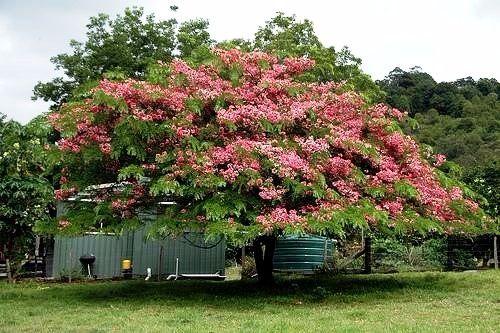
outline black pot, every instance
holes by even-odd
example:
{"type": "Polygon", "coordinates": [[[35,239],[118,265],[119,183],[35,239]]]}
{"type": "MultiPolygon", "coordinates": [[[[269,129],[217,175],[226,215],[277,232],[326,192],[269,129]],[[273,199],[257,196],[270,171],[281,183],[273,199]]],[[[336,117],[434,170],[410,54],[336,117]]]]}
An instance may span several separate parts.
{"type": "Polygon", "coordinates": [[[95,262],[96,258],[93,254],[85,254],[87,255],[82,255],[79,259],[79,260],[82,264],[86,266],[91,265],[95,262]]]}

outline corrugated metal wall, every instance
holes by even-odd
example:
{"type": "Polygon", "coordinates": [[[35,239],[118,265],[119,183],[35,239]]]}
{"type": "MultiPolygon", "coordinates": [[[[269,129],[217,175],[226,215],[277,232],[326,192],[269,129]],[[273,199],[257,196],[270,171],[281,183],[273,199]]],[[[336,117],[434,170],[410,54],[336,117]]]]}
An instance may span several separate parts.
{"type": "MultiPolygon", "coordinates": [[[[169,238],[160,241],[152,240],[146,240],[147,226],[133,232],[129,232],[119,236],[103,234],[90,234],[80,237],[55,237],[52,261],[52,270],[47,272],[48,276],[59,277],[64,270],[80,269],[81,265],[79,261],[80,256],[87,254],[93,254],[97,257],[92,272],[100,278],[108,278],[121,276],[121,259],[132,259],[133,275],[146,275],[147,267],[151,268],[153,274],[169,275],[175,272],[175,260],[179,257],[179,273],[206,274],[219,272],[223,275],[225,264],[225,253],[226,245],[224,240],[211,244],[206,244],[201,233],[189,233],[176,239],[169,238]],[[162,249],[162,253],[160,261],[160,249],[162,249]]],[[[138,215],[145,225],[152,223],[156,217],[156,210],[144,210],[138,215]]],[[[59,202],[57,207],[58,215],[64,214],[65,203],[59,202]]]]}
{"type": "Polygon", "coordinates": [[[225,251],[226,245],[224,240],[217,241],[212,243],[205,243],[203,234],[197,233],[188,233],[175,239],[169,238],[159,241],[145,240],[146,233],[144,229],[135,233],[134,238],[134,251],[132,260],[134,267],[134,274],[145,275],[148,267],[152,269],[153,274],[159,274],[167,275],[175,273],[175,269],[176,259],[179,258],[179,273],[190,274],[209,274],[218,272],[223,275],[225,266],[225,251]]]}
{"type": "Polygon", "coordinates": [[[176,239],[169,238],[160,241],[152,240],[146,240],[146,228],[141,229],[119,236],[100,234],[93,234],[75,238],[59,237],[55,238],[52,276],[58,277],[63,270],[77,269],[81,267],[79,257],[85,254],[95,254],[96,260],[92,272],[100,278],[108,278],[121,276],[121,259],[132,259],[133,275],[145,275],[148,267],[152,269],[153,274],[169,275],[175,273],[175,260],[179,257],[179,273],[206,274],[219,272],[223,275],[225,264],[225,251],[226,245],[224,240],[210,244],[206,244],[202,234],[196,233],[189,233],[176,239]],[[162,254],[160,262],[160,250],[163,246],[162,254]]]}
{"type": "Polygon", "coordinates": [[[133,233],[127,233],[121,236],[101,234],[89,234],[84,236],[71,238],[67,237],[56,237],[54,244],[54,256],[52,272],[52,276],[56,277],[60,276],[62,272],[70,270],[78,269],[82,266],[78,259],[83,255],[88,254],[92,254],[96,256],[96,260],[93,266],[93,273],[99,277],[113,277],[121,275],[121,260],[124,258],[131,258],[133,249],[133,233]]]}

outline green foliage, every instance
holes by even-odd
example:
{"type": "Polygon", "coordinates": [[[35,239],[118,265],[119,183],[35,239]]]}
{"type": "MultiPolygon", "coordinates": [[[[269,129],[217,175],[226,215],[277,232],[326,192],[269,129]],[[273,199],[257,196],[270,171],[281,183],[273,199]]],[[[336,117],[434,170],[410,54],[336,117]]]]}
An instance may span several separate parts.
{"type": "Polygon", "coordinates": [[[407,240],[388,238],[381,238],[374,241],[372,245],[373,253],[373,263],[375,271],[386,272],[419,271],[428,270],[444,270],[447,259],[446,252],[446,240],[443,238],[434,238],[415,244],[413,244],[407,240]]]}
{"type": "Polygon", "coordinates": [[[145,15],[143,8],[126,8],[123,14],[117,15],[113,20],[107,14],[100,14],[91,18],[87,28],[87,40],[83,42],[71,40],[70,45],[72,52],[59,54],[51,59],[57,70],[63,70],[67,78],[59,77],[46,83],[39,82],[34,88],[34,99],[39,98],[56,103],[56,105],[69,101],[73,94],[72,90],[87,82],[100,79],[105,73],[120,73],[119,77],[143,77],[148,66],[158,60],[167,61],[171,59],[176,46],[175,31],[176,23],[175,19],[165,20],[157,20],[153,14],[145,15]]]}
{"type": "Polygon", "coordinates": [[[192,60],[196,60],[196,50],[204,49],[208,49],[214,42],[211,38],[208,31],[209,23],[207,20],[197,19],[184,22],[180,24],[177,34],[178,48],[180,57],[185,59],[192,58],[192,60]]]}
{"type": "Polygon", "coordinates": [[[452,265],[455,270],[466,270],[475,269],[477,268],[477,264],[473,255],[471,252],[464,249],[456,249],[455,247],[450,255],[452,259],[452,265]]]}
{"type": "Polygon", "coordinates": [[[57,275],[62,282],[79,281],[84,279],[84,275],[82,272],[82,268],[77,266],[75,266],[71,268],[65,268],[60,271],[57,275]]]}
{"type": "Polygon", "coordinates": [[[473,168],[468,170],[464,177],[465,181],[470,184],[471,188],[481,194],[486,200],[486,211],[492,216],[499,216],[500,210],[500,161],[495,160],[487,164],[473,168]]]}
{"type": "Polygon", "coordinates": [[[154,63],[148,66],[145,78],[149,83],[156,84],[163,86],[167,86],[168,82],[167,81],[167,77],[170,73],[170,68],[160,63],[154,63]]]}
{"type": "Polygon", "coordinates": [[[94,94],[93,99],[94,104],[97,105],[101,105],[109,107],[114,109],[120,112],[123,112],[127,110],[127,106],[125,102],[121,99],[117,99],[112,96],[108,95],[101,90],[97,90],[94,94]]]}
{"type": "Polygon", "coordinates": [[[417,198],[418,196],[418,192],[416,188],[411,185],[408,181],[396,181],[394,185],[394,189],[396,193],[400,196],[405,197],[411,199],[417,198]]]}
{"type": "Polygon", "coordinates": [[[447,252],[447,246],[446,242],[444,238],[432,238],[423,242],[421,246],[422,248],[422,254],[423,258],[428,265],[432,268],[441,269],[445,266],[447,259],[446,250],[447,252]]]}
{"type": "Polygon", "coordinates": [[[52,202],[53,190],[52,185],[46,177],[50,168],[49,161],[46,157],[44,146],[47,139],[48,128],[42,119],[38,118],[25,126],[13,121],[5,121],[5,116],[0,114],[0,245],[0,249],[10,261],[15,275],[23,258],[33,250],[34,238],[33,225],[38,222],[46,221],[50,218],[49,211],[49,206],[52,202]]]}
{"type": "Polygon", "coordinates": [[[154,196],[174,194],[181,196],[183,193],[179,183],[177,181],[168,179],[164,177],[158,179],[155,183],[151,185],[150,190],[152,195],[154,196]]]}
{"type": "Polygon", "coordinates": [[[126,167],[122,168],[119,172],[118,176],[118,180],[125,180],[131,178],[138,180],[144,177],[144,170],[142,167],[135,165],[129,165],[126,167]]]}
{"type": "Polygon", "coordinates": [[[370,102],[380,101],[384,95],[380,88],[373,81],[369,76],[361,71],[361,59],[354,56],[346,46],[337,52],[334,47],[325,47],[319,40],[315,33],[312,22],[308,20],[298,21],[295,16],[287,16],[283,13],[279,13],[263,26],[259,28],[255,36],[253,48],[278,55],[281,58],[306,56],[315,60],[316,64],[314,69],[301,78],[307,81],[324,81],[346,82],[345,89],[358,91],[370,102]]]}

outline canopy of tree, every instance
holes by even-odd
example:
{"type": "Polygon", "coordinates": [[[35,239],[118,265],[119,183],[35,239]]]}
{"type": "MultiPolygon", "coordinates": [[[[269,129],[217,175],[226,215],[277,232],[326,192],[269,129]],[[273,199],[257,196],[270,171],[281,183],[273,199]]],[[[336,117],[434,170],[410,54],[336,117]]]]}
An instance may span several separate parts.
{"type": "MultiPolygon", "coordinates": [[[[340,235],[351,227],[391,232],[479,230],[483,227],[483,215],[466,187],[434,169],[421,155],[421,151],[411,138],[402,134],[397,122],[403,116],[397,110],[381,105],[370,106],[355,92],[346,92],[336,83],[309,83],[302,80],[315,63],[307,58],[280,58],[261,52],[245,53],[234,49],[226,51],[218,49],[204,65],[192,67],[180,59],[164,65],[163,74],[148,81],[129,80],[117,81],[103,80],[93,92],[92,97],[80,102],[69,103],[50,116],[51,122],[64,137],[57,142],[64,166],[64,186],[58,193],[59,199],[75,194],[93,184],[111,182],[123,188],[94,195],[98,208],[77,206],[77,214],[61,217],[56,228],[79,232],[97,227],[122,228],[122,220],[133,219],[138,208],[152,205],[167,196],[178,204],[167,209],[157,223],[160,230],[171,232],[192,228],[201,228],[210,235],[222,235],[237,242],[250,240],[262,234],[278,232],[330,232],[340,235]]],[[[441,165],[440,156],[430,157],[435,165],[441,165]]]]}

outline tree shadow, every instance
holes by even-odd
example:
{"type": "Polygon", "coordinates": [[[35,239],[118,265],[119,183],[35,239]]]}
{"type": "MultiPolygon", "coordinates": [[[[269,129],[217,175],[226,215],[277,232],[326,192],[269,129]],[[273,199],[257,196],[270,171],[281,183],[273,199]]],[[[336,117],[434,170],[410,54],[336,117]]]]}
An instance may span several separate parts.
{"type": "MultiPolygon", "coordinates": [[[[172,304],[183,306],[203,305],[203,306],[231,308],[238,310],[269,304],[308,304],[315,303],[340,304],[377,302],[383,299],[398,299],[410,297],[416,293],[425,292],[451,292],[460,287],[456,280],[448,278],[444,274],[434,273],[423,273],[407,275],[401,274],[373,275],[363,275],[323,276],[291,278],[287,277],[278,279],[275,285],[269,286],[263,286],[254,281],[230,281],[222,282],[200,281],[178,281],[148,282],[136,280],[132,281],[82,284],[75,288],[65,288],[64,297],[72,297],[75,301],[94,304],[101,302],[105,303],[124,302],[136,304],[172,304]]],[[[46,290],[50,293],[58,291],[46,290]]]]}

